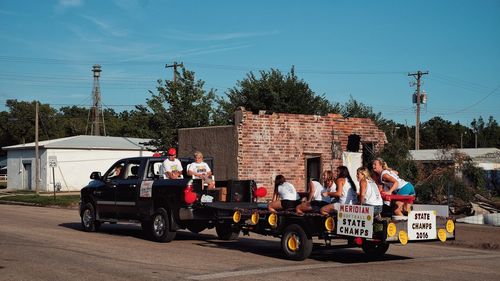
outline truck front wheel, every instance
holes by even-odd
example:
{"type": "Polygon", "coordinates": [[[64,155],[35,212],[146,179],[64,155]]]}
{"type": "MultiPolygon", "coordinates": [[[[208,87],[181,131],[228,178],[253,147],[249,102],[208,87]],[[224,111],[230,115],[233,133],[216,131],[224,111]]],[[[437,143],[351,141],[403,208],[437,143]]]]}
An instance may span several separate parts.
{"type": "Polygon", "coordinates": [[[171,231],[170,226],[170,222],[169,218],[168,213],[164,208],[159,208],[153,215],[150,220],[143,222],[142,225],[144,229],[150,236],[154,241],[161,242],[169,242],[173,240],[176,235],[176,231],[171,231]]]}
{"type": "Polygon", "coordinates": [[[89,232],[94,232],[98,230],[101,224],[101,222],[97,220],[96,219],[96,215],[94,206],[90,203],[86,203],[82,208],[81,213],[81,223],[84,231],[89,232]]]}
{"type": "Polygon", "coordinates": [[[307,235],[301,226],[297,224],[292,224],[285,228],[284,232],[281,239],[281,243],[282,249],[284,253],[287,258],[292,260],[301,261],[309,257],[312,251],[313,245],[312,238],[308,237],[307,235]]]}
{"type": "Polygon", "coordinates": [[[234,240],[238,239],[240,231],[239,229],[236,230],[232,228],[232,227],[230,223],[225,223],[223,224],[217,224],[215,228],[216,228],[216,232],[219,239],[222,240],[234,240]]]}

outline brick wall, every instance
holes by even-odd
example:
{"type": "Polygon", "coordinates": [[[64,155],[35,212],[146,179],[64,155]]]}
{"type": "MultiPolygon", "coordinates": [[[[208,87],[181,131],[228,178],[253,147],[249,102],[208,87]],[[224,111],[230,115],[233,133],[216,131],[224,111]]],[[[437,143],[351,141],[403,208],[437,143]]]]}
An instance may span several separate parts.
{"type": "Polygon", "coordinates": [[[179,139],[178,157],[193,157],[193,153],[196,151],[201,151],[205,157],[213,157],[213,172],[216,180],[238,179],[237,170],[237,136],[235,126],[214,126],[212,127],[192,128],[178,129],[179,139]]]}
{"type": "Polygon", "coordinates": [[[299,190],[305,190],[306,184],[306,156],[321,156],[321,171],[332,170],[342,164],[341,158],[336,158],[332,150],[333,143],[338,143],[345,152],[350,134],[358,134],[361,138],[360,143],[373,142],[377,150],[381,149],[386,141],[385,135],[370,119],[360,118],[354,118],[344,119],[341,115],[333,114],[322,116],[277,113],[267,114],[262,111],[256,114],[241,109],[236,115],[236,121],[238,140],[238,151],[237,158],[239,179],[255,179],[259,186],[264,186],[268,188],[268,197],[272,196],[274,176],[281,174],[299,190]]]}

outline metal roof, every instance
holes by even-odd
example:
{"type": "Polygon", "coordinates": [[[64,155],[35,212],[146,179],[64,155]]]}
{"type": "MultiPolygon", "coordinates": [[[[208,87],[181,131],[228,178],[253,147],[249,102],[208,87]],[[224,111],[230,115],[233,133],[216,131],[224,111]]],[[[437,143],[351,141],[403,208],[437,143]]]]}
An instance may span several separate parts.
{"type": "Polygon", "coordinates": [[[436,149],[410,150],[413,159],[417,161],[447,161],[445,160],[452,161],[452,152],[457,152],[462,153],[470,157],[475,160],[484,160],[488,162],[500,162],[500,149],[494,148],[466,148],[464,149],[454,149],[450,150],[436,149]]]}
{"type": "MultiPolygon", "coordinates": [[[[39,142],[39,147],[47,149],[84,149],[107,150],[144,150],[146,146],[139,144],[148,142],[152,139],[121,137],[101,136],[79,135],[70,137],[48,140],[39,142]]],[[[36,143],[32,142],[32,143],[21,144],[17,145],[2,147],[5,150],[11,150],[34,149],[36,143]]]]}

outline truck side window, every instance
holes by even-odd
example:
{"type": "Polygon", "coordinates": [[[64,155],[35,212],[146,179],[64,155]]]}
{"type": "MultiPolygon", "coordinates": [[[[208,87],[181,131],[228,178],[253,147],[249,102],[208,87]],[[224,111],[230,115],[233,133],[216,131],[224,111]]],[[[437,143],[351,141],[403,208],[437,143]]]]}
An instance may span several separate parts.
{"type": "Polygon", "coordinates": [[[150,162],[148,166],[147,173],[147,179],[154,180],[158,179],[162,179],[162,162],[150,162]]]}
{"type": "Polygon", "coordinates": [[[112,170],[106,175],[106,180],[111,181],[109,180],[114,180],[118,179],[123,178],[124,170],[124,163],[118,163],[118,164],[114,166],[112,170]]]}
{"type": "Polygon", "coordinates": [[[128,162],[126,166],[125,166],[123,178],[126,179],[137,179],[139,178],[139,174],[140,162],[136,161],[130,161],[132,162],[128,162]]]}

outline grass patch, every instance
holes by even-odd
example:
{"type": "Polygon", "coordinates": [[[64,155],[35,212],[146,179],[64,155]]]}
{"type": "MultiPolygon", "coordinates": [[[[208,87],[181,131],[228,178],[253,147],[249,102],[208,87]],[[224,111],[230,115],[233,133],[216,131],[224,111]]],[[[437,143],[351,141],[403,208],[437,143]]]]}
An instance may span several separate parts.
{"type": "Polygon", "coordinates": [[[32,203],[41,206],[57,206],[64,207],[77,206],[80,199],[80,195],[71,195],[57,196],[55,200],[53,196],[28,195],[14,195],[10,196],[1,197],[0,200],[5,201],[12,201],[17,202],[32,203]]]}

